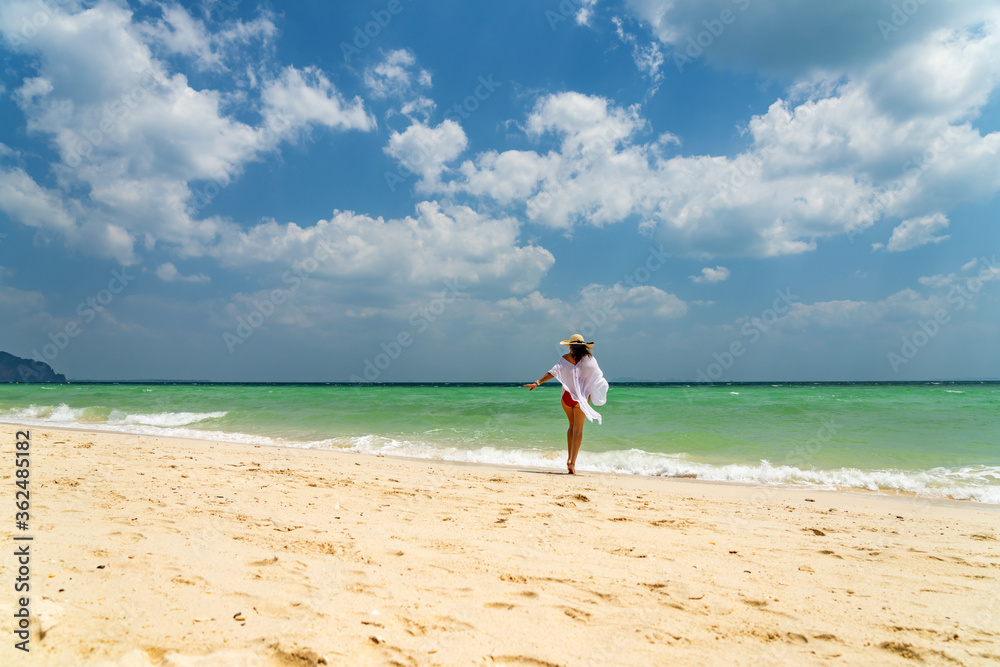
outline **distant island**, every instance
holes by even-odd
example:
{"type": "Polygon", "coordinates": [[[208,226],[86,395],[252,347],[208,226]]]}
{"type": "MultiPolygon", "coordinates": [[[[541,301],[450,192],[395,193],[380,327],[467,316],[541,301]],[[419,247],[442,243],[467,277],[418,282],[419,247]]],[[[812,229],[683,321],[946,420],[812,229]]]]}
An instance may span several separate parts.
{"type": "Polygon", "coordinates": [[[6,352],[0,352],[0,383],[63,383],[67,381],[65,375],[56,373],[48,364],[44,362],[21,358],[6,352]]]}

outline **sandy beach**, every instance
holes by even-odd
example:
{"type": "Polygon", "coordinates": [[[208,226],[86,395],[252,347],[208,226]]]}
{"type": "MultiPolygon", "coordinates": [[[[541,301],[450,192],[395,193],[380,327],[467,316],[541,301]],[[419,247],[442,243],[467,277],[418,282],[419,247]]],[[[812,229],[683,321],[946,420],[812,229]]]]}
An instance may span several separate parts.
{"type": "MultiPolygon", "coordinates": [[[[9,502],[3,565],[3,664],[145,666],[258,665],[421,665],[898,664],[1000,664],[1000,513],[995,507],[964,503],[936,503],[909,498],[715,484],[674,479],[558,474],[558,460],[551,471],[476,466],[145,436],[31,428],[31,653],[14,649],[14,594],[13,502],[9,502]]],[[[12,501],[14,426],[5,425],[3,485],[12,501]]]]}

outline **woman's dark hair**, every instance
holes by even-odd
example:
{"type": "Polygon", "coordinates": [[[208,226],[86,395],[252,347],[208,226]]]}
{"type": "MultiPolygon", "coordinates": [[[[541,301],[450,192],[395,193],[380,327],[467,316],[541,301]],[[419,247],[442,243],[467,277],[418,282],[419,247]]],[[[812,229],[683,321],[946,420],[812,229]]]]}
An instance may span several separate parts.
{"type": "Polygon", "coordinates": [[[569,346],[570,348],[570,353],[573,357],[575,362],[579,363],[585,356],[591,356],[592,354],[590,350],[586,345],[580,344],[574,344],[569,346]]]}

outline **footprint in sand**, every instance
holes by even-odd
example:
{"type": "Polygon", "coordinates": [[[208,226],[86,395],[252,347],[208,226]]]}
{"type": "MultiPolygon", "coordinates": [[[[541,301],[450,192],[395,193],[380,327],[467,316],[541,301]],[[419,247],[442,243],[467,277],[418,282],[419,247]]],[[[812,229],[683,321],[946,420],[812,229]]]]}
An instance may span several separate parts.
{"type": "Polygon", "coordinates": [[[762,600],[744,599],[743,602],[749,606],[757,608],[765,608],[768,604],[768,600],[762,600]]]}
{"type": "Polygon", "coordinates": [[[254,567],[260,567],[265,566],[272,565],[278,562],[278,557],[272,555],[272,557],[250,562],[246,563],[247,566],[254,567]]]}
{"type": "Polygon", "coordinates": [[[585,623],[589,621],[591,614],[587,612],[571,607],[562,607],[564,614],[575,620],[585,623]]]}
{"type": "Polygon", "coordinates": [[[921,652],[914,648],[912,644],[892,641],[887,641],[878,645],[880,648],[896,654],[906,659],[923,662],[923,656],[921,652]]]}
{"type": "Polygon", "coordinates": [[[202,588],[206,588],[207,584],[206,580],[196,575],[190,575],[186,577],[181,575],[177,575],[170,580],[176,585],[182,585],[197,586],[202,588]]]}
{"type": "Polygon", "coordinates": [[[312,649],[307,647],[285,647],[278,643],[274,643],[268,647],[274,656],[283,664],[309,666],[327,664],[333,664],[326,656],[322,656],[312,649]]]}
{"type": "Polygon", "coordinates": [[[547,661],[520,655],[506,655],[494,656],[492,655],[488,657],[493,663],[512,664],[520,665],[530,667],[560,667],[562,666],[547,661]]]}

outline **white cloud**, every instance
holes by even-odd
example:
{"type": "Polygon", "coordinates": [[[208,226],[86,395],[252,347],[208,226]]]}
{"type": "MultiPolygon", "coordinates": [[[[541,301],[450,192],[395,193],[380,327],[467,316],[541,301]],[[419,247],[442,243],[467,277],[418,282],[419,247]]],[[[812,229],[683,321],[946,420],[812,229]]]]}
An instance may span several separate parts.
{"type": "Polygon", "coordinates": [[[158,278],[165,282],[182,282],[203,283],[210,282],[211,278],[203,274],[196,274],[187,276],[181,275],[174,264],[169,261],[158,266],[155,272],[158,278]]]}
{"type": "Polygon", "coordinates": [[[238,20],[231,21],[222,30],[212,33],[203,21],[195,18],[184,8],[176,3],[162,7],[162,19],[139,24],[138,29],[140,33],[166,53],[192,57],[200,69],[214,69],[227,70],[225,63],[228,47],[259,40],[265,43],[277,34],[277,29],[270,17],[262,16],[248,23],[238,20]]]}
{"type": "Polygon", "coordinates": [[[900,29],[884,36],[878,21],[892,21],[896,6],[903,4],[895,0],[841,0],[835,3],[796,2],[787,0],[703,0],[699,2],[677,2],[673,0],[627,0],[626,5],[635,16],[649,26],[652,33],[669,48],[668,60],[703,60],[718,66],[795,76],[802,76],[819,71],[847,71],[884,58],[896,49],[921,42],[943,26],[975,22],[997,8],[993,0],[964,0],[960,2],[922,2],[915,13],[904,15],[900,29]]]}
{"type": "Polygon", "coordinates": [[[76,223],[75,217],[67,208],[60,193],[45,189],[38,185],[26,172],[19,168],[0,168],[0,209],[12,218],[25,225],[43,230],[48,230],[65,234],[74,232],[76,223]]]}
{"type": "Polygon", "coordinates": [[[627,109],[614,106],[605,98],[585,95],[575,92],[566,92],[545,96],[539,99],[527,119],[526,128],[528,135],[537,137],[550,132],[562,138],[562,152],[566,155],[574,155],[591,151],[605,154],[646,124],[640,116],[638,107],[634,106],[627,109]]]}
{"type": "Polygon", "coordinates": [[[431,74],[426,70],[415,67],[416,59],[411,51],[404,49],[400,49],[387,52],[382,61],[364,70],[364,82],[375,97],[402,96],[408,93],[415,87],[426,88],[431,86],[432,80],[431,74]]]}
{"type": "Polygon", "coordinates": [[[408,170],[421,176],[417,186],[418,190],[433,191],[440,188],[440,176],[446,164],[458,157],[467,146],[467,137],[458,122],[449,119],[432,128],[422,123],[413,123],[403,133],[393,132],[385,149],[385,153],[397,160],[408,170]]]}
{"type": "MultiPolygon", "coordinates": [[[[363,76],[365,84],[373,98],[396,98],[400,104],[398,112],[412,119],[418,119],[426,124],[435,107],[435,102],[423,93],[432,86],[432,75],[428,70],[418,67],[413,53],[405,48],[387,52],[381,61],[365,69],[363,76]]],[[[395,114],[397,110],[390,110],[389,115],[395,114]]]]}
{"type": "Polygon", "coordinates": [[[664,63],[664,57],[659,44],[655,40],[646,45],[642,44],[637,36],[625,30],[623,19],[614,16],[613,20],[619,40],[630,47],[632,58],[638,71],[648,77],[651,82],[651,87],[645,97],[649,98],[657,92],[664,79],[664,75],[661,70],[664,63]]]}
{"type": "Polygon", "coordinates": [[[901,42],[886,52],[887,62],[855,62],[850,72],[813,73],[794,84],[791,99],[780,99],[746,124],[747,150],[732,156],[666,155],[670,141],[645,141],[646,122],[635,108],[622,108],[603,98],[569,92],[540,97],[523,126],[528,139],[556,138],[560,148],[547,151],[486,151],[465,162],[437,187],[442,192],[489,196],[505,207],[521,207],[530,221],[565,230],[578,224],[605,225],[633,219],[644,231],[688,256],[775,256],[812,251],[820,240],[847,233],[851,239],[884,218],[913,219],[972,200],[987,199],[1000,192],[1000,131],[984,134],[971,123],[1000,80],[1000,13],[993,12],[931,31],[914,31],[921,39],[901,42]],[[941,91],[929,97],[923,90],[941,91]]]}
{"type": "Polygon", "coordinates": [[[536,290],[522,297],[512,297],[498,301],[497,306],[519,316],[529,313],[536,313],[546,316],[560,318],[568,315],[571,309],[569,305],[559,299],[549,299],[536,290]]]}
{"type": "Polygon", "coordinates": [[[949,274],[938,274],[930,276],[922,276],[918,278],[918,282],[922,285],[934,288],[948,287],[953,284],[957,276],[953,273],[949,274]]]}
{"type": "Polygon", "coordinates": [[[910,219],[904,221],[894,229],[886,247],[889,252],[899,252],[908,250],[931,243],[939,243],[949,238],[949,235],[935,237],[935,233],[948,227],[949,221],[942,213],[936,213],[932,215],[910,219]]]}
{"type": "Polygon", "coordinates": [[[591,328],[607,333],[615,331],[623,320],[638,326],[665,319],[674,319],[686,316],[688,305],[677,296],[650,285],[627,287],[619,283],[612,285],[591,284],[582,289],[575,299],[569,301],[556,298],[548,298],[536,290],[522,297],[504,299],[497,302],[493,309],[479,314],[476,324],[482,326],[494,326],[502,322],[505,326],[560,328],[574,331],[591,328]]]}
{"type": "Polygon", "coordinates": [[[541,156],[533,151],[508,150],[502,153],[488,151],[477,155],[474,161],[466,161],[457,169],[462,175],[460,184],[451,184],[450,191],[461,190],[478,197],[488,196],[505,205],[518,200],[524,201],[534,192],[539,181],[556,178],[561,159],[558,155],[541,156]]]}
{"type": "Polygon", "coordinates": [[[985,282],[996,280],[1000,280],[1000,266],[993,266],[988,268],[984,268],[978,275],[979,279],[985,282]]]}
{"type": "Polygon", "coordinates": [[[689,276],[693,282],[703,284],[711,284],[725,281],[730,277],[731,273],[728,268],[722,266],[718,266],[714,268],[706,267],[701,270],[701,275],[689,276]]]}
{"type": "Polygon", "coordinates": [[[974,278],[960,276],[956,273],[940,274],[919,277],[918,282],[922,285],[938,289],[960,285],[969,285],[971,281],[978,279],[984,282],[1000,279],[1000,270],[995,257],[989,259],[985,257],[973,259],[962,265],[961,272],[969,273],[976,269],[974,278]]]}
{"type": "Polygon", "coordinates": [[[583,289],[581,293],[582,306],[589,312],[603,311],[614,315],[614,319],[631,318],[643,315],[669,319],[683,317],[687,312],[687,304],[677,296],[650,285],[641,285],[629,288],[617,283],[610,287],[594,284],[583,289]],[[615,304],[613,308],[608,308],[609,303],[615,304]]]}
{"type": "Polygon", "coordinates": [[[137,260],[133,250],[132,240],[127,230],[113,222],[95,217],[80,219],[81,207],[58,191],[42,187],[20,168],[11,168],[0,165],[0,210],[14,221],[37,230],[38,238],[47,243],[56,238],[61,238],[97,256],[113,258],[126,265],[134,264],[137,260]]]}
{"type": "Polygon", "coordinates": [[[504,292],[525,292],[534,288],[555,261],[551,253],[536,244],[518,245],[520,226],[516,219],[486,217],[465,206],[443,205],[436,202],[423,202],[417,205],[416,216],[387,220],[339,210],[330,220],[322,220],[309,227],[301,227],[293,223],[282,225],[273,221],[265,222],[245,231],[233,225],[224,231],[221,242],[208,251],[227,266],[250,266],[262,263],[274,263],[284,267],[298,266],[319,254],[323,259],[313,270],[317,277],[363,279],[368,288],[397,291],[437,289],[444,280],[457,279],[461,284],[504,292]]]}
{"type": "Polygon", "coordinates": [[[290,66],[283,69],[279,77],[266,83],[263,88],[262,97],[265,107],[265,116],[280,119],[284,124],[299,127],[311,124],[320,124],[332,128],[343,130],[353,129],[366,131],[375,129],[375,121],[366,111],[360,98],[356,97],[349,102],[345,101],[324,73],[313,67],[308,67],[302,70],[290,66]]]}
{"type": "Polygon", "coordinates": [[[376,126],[358,98],[346,102],[323,72],[310,68],[287,67],[263,83],[259,103],[210,88],[193,89],[183,73],[171,73],[166,64],[154,57],[153,48],[197,57],[214,68],[223,56],[236,55],[239,45],[269,36],[274,28],[266,17],[250,23],[230,22],[214,33],[177,6],[169,5],[162,23],[140,25],[125,6],[101,1],[87,8],[46,6],[47,24],[29,40],[20,39],[21,19],[38,5],[15,0],[0,6],[0,31],[15,50],[32,57],[36,76],[27,76],[13,96],[26,116],[28,133],[48,139],[58,155],[55,183],[44,187],[19,170],[5,168],[3,178],[10,196],[5,205],[15,221],[61,235],[67,244],[129,264],[137,261],[137,243],[149,248],[159,243],[173,244],[180,255],[198,255],[217,238],[223,223],[214,217],[196,217],[206,202],[204,181],[217,192],[240,175],[245,165],[316,125],[342,130],[372,130],[376,126]],[[246,114],[260,113],[265,120],[255,127],[235,118],[233,105],[246,114]]]}
{"type": "Polygon", "coordinates": [[[593,15],[593,10],[597,3],[597,0],[578,0],[578,8],[575,17],[575,22],[579,25],[589,26],[593,15]]]}
{"type": "Polygon", "coordinates": [[[794,301],[789,307],[788,312],[767,323],[762,322],[763,318],[741,318],[737,323],[749,322],[767,332],[772,327],[779,329],[843,330],[847,329],[864,331],[881,324],[910,323],[914,317],[929,317],[946,305],[944,298],[938,295],[924,297],[911,289],[905,289],[877,301],[835,300],[808,304],[794,301]]]}
{"type": "MultiPolygon", "coordinates": [[[[807,330],[817,333],[821,331],[852,330],[870,337],[879,331],[891,332],[894,337],[898,331],[911,331],[920,318],[934,319],[943,311],[950,314],[964,308],[975,309],[975,304],[969,301],[969,293],[976,294],[982,289],[981,283],[1000,279],[1000,268],[991,261],[975,263],[979,269],[974,276],[959,277],[954,273],[920,277],[918,283],[933,290],[926,297],[909,287],[876,301],[840,300],[817,302],[810,304],[794,301],[790,304],[786,313],[773,318],[747,317],[738,319],[733,330],[739,330],[741,325],[748,323],[766,333],[776,330],[807,330]],[[962,295],[961,300],[955,300],[955,295],[962,295]],[[967,291],[958,292],[959,287],[967,291]]],[[[891,338],[891,345],[898,345],[898,338],[891,338]]]]}
{"type": "Polygon", "coordinates": [[[530,137],[552,132],[560,142],[560,151],[543,155],[533,152],[486,153],[460,166],[460,177],[443,188],[490,195],[503,203],[524,203],[527,219],[557,228],[569,228],[580,222],[603,226],[638,215],[645,230],[659,233],[664,243],[698,255],[733,254],[769,256],[807,251],[814,247],[814,238],[842,232],[867,202],[872,187],[859,187],[853,177],[840,174],[778,174],[772,179],[762,174],[770,156],[762,147],[730,158],[702,156],[665,158],[661,151],[672,142],[631,143],[645,123],[636,109],[618,109],[603,99],[567,93],[539,99],[525,126],[530,137]]]}
{"type": "Polygon", "coordinates": [[[983,257],[962,266],[962,271],[970,271],[975,268],[978,268],[974,278],[985,282],[989,282],[993,280],[1000,280],[1000,267],[994,254],[991,258],[983,257]]]}

